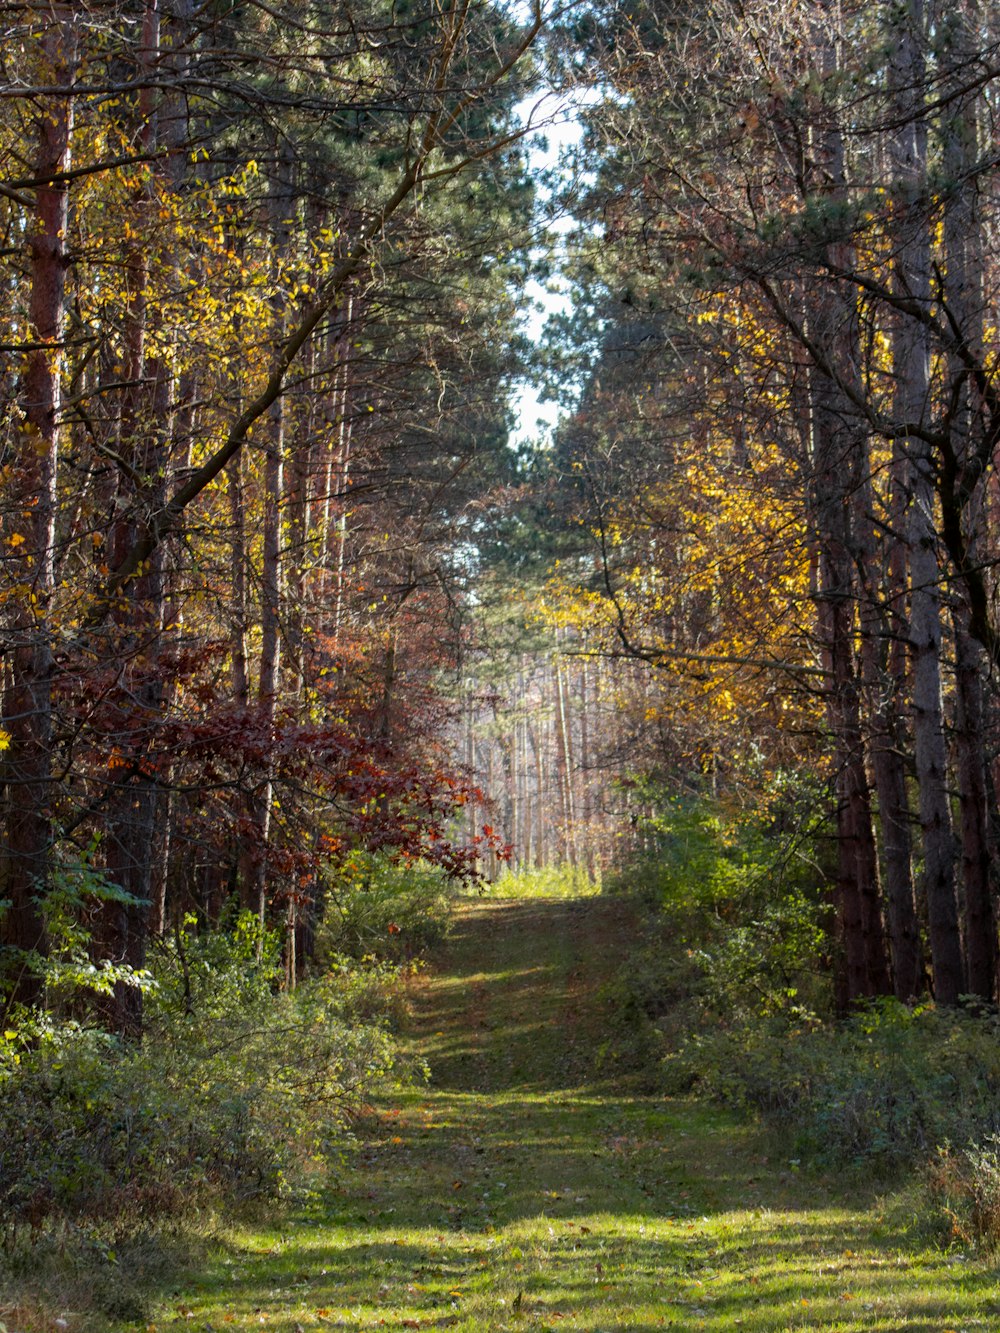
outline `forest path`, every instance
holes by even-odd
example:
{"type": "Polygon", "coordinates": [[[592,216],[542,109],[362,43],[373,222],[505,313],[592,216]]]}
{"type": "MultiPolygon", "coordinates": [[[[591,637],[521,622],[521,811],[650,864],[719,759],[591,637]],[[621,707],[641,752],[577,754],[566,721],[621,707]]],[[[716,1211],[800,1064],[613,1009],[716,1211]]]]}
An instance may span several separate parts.
{"type": "Polygon", "coordinates": [[[415,986],[412,1040],[432,1069],[431,1082],[376,1115],[336,1194],[273,1233],[257,1233],[245,1247],[225,1253],[180,1306],[173,1304],[158,1322],[221,1333],[220,1324],[304,1332],[319,1329],[589,1330],[827,1330],[953,1331],[1000,1327],[996,1274],[932,1247],[908,1225],[906,1211],[796,1174],[793,1163],[766,1158],[754,1130],[695,1102],[632,1095],[594,1077],[595,1057],[608,1023],[597,990],[625,957],[634,917],[625,903],[597,898],[577,900],[470,901],[461,907],[453,934],[415,986]]]}

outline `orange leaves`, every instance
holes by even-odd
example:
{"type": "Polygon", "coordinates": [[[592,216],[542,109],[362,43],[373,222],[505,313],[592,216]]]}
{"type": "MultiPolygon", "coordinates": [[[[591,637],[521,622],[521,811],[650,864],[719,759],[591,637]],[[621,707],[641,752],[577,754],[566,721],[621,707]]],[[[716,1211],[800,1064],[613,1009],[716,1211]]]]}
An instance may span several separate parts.
{"type": "Polygon", "coordinates": [[[114,747],[108,759],[108,770],[113,773],[129,769],[129,762],[118,747],[114,747]]]}

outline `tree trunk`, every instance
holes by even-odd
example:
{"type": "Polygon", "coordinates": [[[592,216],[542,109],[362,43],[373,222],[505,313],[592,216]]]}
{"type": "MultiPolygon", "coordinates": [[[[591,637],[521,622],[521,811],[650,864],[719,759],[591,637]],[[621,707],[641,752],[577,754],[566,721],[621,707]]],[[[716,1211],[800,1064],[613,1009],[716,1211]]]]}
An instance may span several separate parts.
{"type": "MultiPolygon", "coordinates": [[[[279,397],[271,411],[264,466],[264,508],[260,622],[261,626],[261,649],[258,688],[258,709],[261,732],[268,738],[275,725],[279,682],[281,642],[281,555],[280,546],[284,448],[284,399],[279,397]]],[[[245,864],[244,883],[244,905],[257,914],[262,926],[266,918],[267,894],[267,854],[270,831],[273,794],[273,772],[266,756],[260,781],[250,800],[254,846],[245,864]]]]}
{"type": "MultiPolygon", "coordinates": [[[[269,748],[276,720],[281,668],[281,641],[283,590],[282,532],[287,403],[285,394],[278,394],[269,410],[264,455],[260,620],[261,634],[257,705],[260,730],[269,748]]],[[[268,885],[268,850],[271,831],[273,792],[273,766],[265,754],[258,784],[250,795],[249,810],[254,845],[245,856],[242,878],[244,907],[255,912],[262,926],[266,920],[268,885]]],[[[282,264],[288,255],[290,240],[288,216],[291,205],[290,164],[284,147],[277,150],[268,209],[275,229],[271,273],[276,292],[270,303],[276,333],[280,336],[284,323],[284,306],[281,294],[282,264]]]]}
{"type": "Polygon", "coordinates": [[[345,300],[344,329],[336,340],[336,365],[332,403],[335,428],[334,441],[329,452],[326,479],[322,541],[324,553],[323,565],[325,574],[324,583],[328,587],[332,570],[334,591],[333,604],[333,637],[335,645],[339,643],[346,611],[346,579],[349,512],[348,498],[351,480],[352,423],[349,418],[349,364],[350,337],[354,315],[354,299],[349,295],[345,300]],[[331,521],[336,509],[336,522],[331,521]]]}
{"type": "MultiPolygon", "coordinates": [[[[68,184],[61,181],[38,185],[30,241],[30,327],[35,346],[27,355],[23,380],[23,421],[14,473],[19,480],[19,496],[6,540],[8,557],[16,567],[16,581],[23,590],[12,614],[13,648],[4,714],[8,743],[4,766],[6,846],[3,893],[10,905],[2,917],[4,942],[22,952],[46,953],[45,925],[38,899],[45,892],[52,840],[51,729],[53,660],[48,614],[55,585],[54,570],[56,500],[65,290],[67,266],[68,184]]],[[[32,174],[44,181],[70,168],[73,101],[68,97],[41,98],[36,124],[36,148],[32,174]]],[[[39,82],[65,86],[71,82],[77,53],[73,5],[54,3],[40,43],[39,82]]],[[[13,998],[26,1004],[37,1001],[40,983],[29,967],[20,966],[13,983],[13,998]]]]}
{"type": "MultiPolygon", "coordinates": [[[[156,548],[135,580],[120,592],[113,614],[121,669],[120,693],[121,739],[111,763],[111,787],[108,801],[106,866],[109,878],[129,899],[107,904],[98,933],[98,946],[115,961],[140,970],[145,964],[157,839],[157,819],[166,812],[152,756],[164,706],[164,683],[156,664],[161,652],[166,612],[164,547],[156,548]]],[[[125,321],[126,374],[118,450],[130,465],[119,481],[121,516],[113,528],[111,558],[117,567],[139,538],[146,516],[163,505],[171,459],[169,446],[174,377],[157,339],[147,337],[160,331],[161,313],[150,301],[150,267],[155,256],[165,267],[170,256],[150,249],[149,237],[155,235],[156,185],[151,177],[134,202],[144,243],[131,246],[126,257],[127,307],[125,321]]],[[[159,0],[146,0],[139,57],[141,70],[148,80],[139,92],[138,108],[142,147],[151,154],[160,149],[159,126],[160,101],[152,82],[165,54],[162,46],[159,0]]],[[[142,993],[136,986],[118,983],[107,1017],[117,1032],[138,1038],[142,1024],[142,993]]]]}
{"type": "MultiPolygon", "coordinates": [[[[827,713],[834,739],[838,817],[838,858],[837,903],[847,971],[847,1000],[889,993],[891,988],[866,761],[854,645],[857,589],[853,574],[856,535],[851,498],[867,474],[867,434],[842,386],[857,379],[859,336],[856,296],[819,283],[807,294],[808,324],[831,369],[814,367],[809,376],[809,453],[811,457],[814,516],[820,551],[818,588],[820,627],[828,664],[827,713]]],[[[838,125],[831,122],[827,108],[820,106],[820,127],[815,135],[814,150],[824,171],[820,191],[839,204],[846,196],[845,146],[838,125]]],[[[854,258],[848,241],[829,242],[827,252],[834,268],[849,269],[854,258]]],[[[824,33],[820,56],[827,77],[835,73],[835,55],[824,33]]]]}
{"type": "MultiPolygon", "coordinates": [[[[943,289],[949,317],[968,346],[981,358],[984,344],[985,307],[984,288],[985,248],[977,182],[980,154],[979,95],[962,88],[977,48],[976,31],[981,16],[975,0],[939,9],[933,18],[938,61],[949,96],[941,118],[942,159],[945,182],[943,235],[945,258],[943,289]]],[[[990,1001],[996,995],[998,955],[994,899],[994,854],[984,722],[984,687],[987,665],[986,653],[971,634],[968,602],[954,607],[955,679],[955,741],[963,872],[964,934],[967,991],[990,1001]]],[[[949,398],[954,404],[950,425],[952,449],[962,469],[970,465],[984,443],[978,388],[957,356],[950,357],[948,366],[949,398]]],[[[985,479],[980,477],[968,500],[969,559],[980,565],[987,525],[985,479]]]]}
{"type": "MultiPolygon", "coordinates": [[[[910,646],[912,678],[911,699],[919,810],[924,856],[924,891],[927,903],[935,999],[942,1004],[954,1004],[963,988],[963,969],[956,889],[956,851],[948,789],[941,674],[941,591],[935,517],[935,472],[929,444],[912,434],[904,443],[908,458],[910,501],[906,518],[911,584],[910,646]]],[[[921,101],[925,81],[923,0],[909,0],[904,16],[896,29],[892,65],[895,111],[899,124],[890,146],[897,185],[893,285],[899,296],[928,307],[931,300],[930,234],[921,199],[926,187],[927,136],[921,101]]],[[[927,333],[921,321],[901,315],[893,324],[892,343],[897,419],[904,422],[924,420],[929,405],[930,359],[927,333]]]]}
{"type": "Polygon", "coordinates": [[[909,1002],[921,994],[924,988],[921,942],[912,870],[911,814],[907,800],[903,724],[896,702],[902,697],[902,669],[894,646],[905,632],[899,607],[905,594],[905,570],[889,559],[884,576],[889,586],[886,591],[880,584],[869,467],[866,462],[864,476],[855,491],[856,512],[854,524],[859,600],[860,652],[871,760],[878,800],[884,871],[883,875],[894,993],[898,999],[909,1002]]]}
{"type": "Polygon", "coordinates": [[[247,641],[248,609],[246,580],[247,568],[246,535],[242,454],[237,454],[226,468],[226,477],[230,522],[230,578],[231,582],[230,631],[231,684],[234,698],[239,705],[249,705],[250,691],[247,655],[247,641]]]}
{"type": "Polygon", "coordinates": [[[578,865],[575,799],[573,776],[573,762],[568,701],[568,689],[563,668],[557,656],[554,665],[556,706],[555,710],[557,762],[557,771],[561,779],[562,806],[564,833],[564,854],[570,866],[574,868],[578,865]]]}

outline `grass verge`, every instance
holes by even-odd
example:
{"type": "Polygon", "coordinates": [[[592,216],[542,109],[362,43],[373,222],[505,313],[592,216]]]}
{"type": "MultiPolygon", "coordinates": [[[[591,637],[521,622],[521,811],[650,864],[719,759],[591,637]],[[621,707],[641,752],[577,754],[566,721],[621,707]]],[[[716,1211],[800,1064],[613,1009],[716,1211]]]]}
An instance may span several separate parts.
{"type": "Polygon", "coordinates": [[[413,1041],[435,1071],[431,1085],[373,1110],[331,1189],[307,1207],[230,1233],[163,1291],[157,1306],[138,1319],[105,1319],[104,1328],[205,1333],[268,1328],[297,1333],[326,1329],[587,1330],[712,1330],[946,1333],[1000,1326],[996,1270],[928,1232],[916,1194],[881,1195],[861,1183],[805,1174],[784,1149],[724,1111],[695,1101],[631,1095],[592,1074],[607,1018],[593,996],[620,960],[637,923],[623,903],[596,901],[471,902],[463,905],[447,948],[415,987],[413,1041]]]}

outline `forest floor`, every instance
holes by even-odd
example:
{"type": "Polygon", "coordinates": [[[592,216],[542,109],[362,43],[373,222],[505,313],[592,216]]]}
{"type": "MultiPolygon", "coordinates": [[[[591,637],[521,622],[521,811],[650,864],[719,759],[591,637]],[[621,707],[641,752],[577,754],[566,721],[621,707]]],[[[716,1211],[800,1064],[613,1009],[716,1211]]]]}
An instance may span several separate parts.
{"type": "Polygon", "coordinates": [[[585,900],[479,900],[462,904],[454,931],[414,986],[411,1040],[432,1071],[430,1082],[375,1113],[326,1197],[273,1228],[238,1233],[137,1327],[205,1333],[267,1328],[299,1333],[320,1329],[609,1330],[934,1330],[1000,1329],[998,1270],[936,1244],[915,1221],[911,1194],[881,1196],[861,1184],[807,1176],[749,1126],[695,1101],[638,1095],[602,1076],[595,1057],[606,1037],[608,1019],[597,989],[624,959],[633,922],[627,903],[593,897],[585,900]]]}

